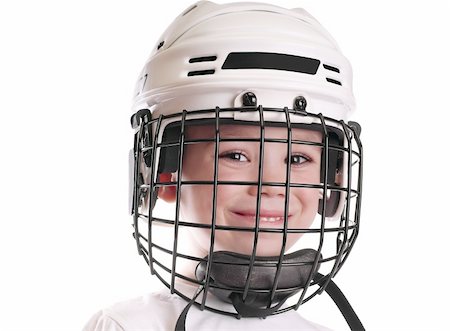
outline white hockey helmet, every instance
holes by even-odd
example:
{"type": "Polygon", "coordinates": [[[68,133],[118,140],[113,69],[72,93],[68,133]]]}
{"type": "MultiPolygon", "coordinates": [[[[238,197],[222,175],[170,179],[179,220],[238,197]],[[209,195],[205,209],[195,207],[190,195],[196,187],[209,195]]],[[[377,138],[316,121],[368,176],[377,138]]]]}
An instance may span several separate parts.
{"type": "MultiPolygon", "coordinates": [[[[136,129],[134,149],[131,158],[134,163],[132,213],[134,217],[134,233],[139,253],[144,257],[152,272],[173,292],[187,299],[193,296],[176,286],[179,279],[201,286],[204,294],[198,305],[213,311],[236,316],[266,316],[297,308],[302,303],[324,290],[346,259],[358,234],[360,209],[362,170],[362,148],[359,138],[360,126],[347,120],[355,106],[352,90],[352,70],[333,38],[316,20],[303,9],[288,9],[261,3],[233,3],[221,5],[202,0],[180,14],[159,39],[137,82],[133,106],[132,126],[136,129]],[[175,182],[163,182],[158,178],[161,173],[182,173],[183,151],[186,143],[203,143],[188,140],[184,132],[185,127],[201,122],[216,126],[215,135],[210,141],[216,144],[216,151],[220,142],[219,125],[232,123],[261,126],[260,147],[264,147],[263,126],[285,127],[289,133],[293,127],[320,131],[323,142],[294,141],[290,135],[282,142],[287,146],[294,144],[313,145],[322,149],[320,180],[316,183],[291,183],[288,174],[284,183],[263,183],[260,168],[257,183],[219,182],[216,174],[213,181],[198,183],[184,183],[180,175],[175,182]],[[200,257],[179,252],[179,227],[199,228],[198,224],[180,219],[178,196],[174,218],[155,217],[152,212],[160,187],[174,185],[179,193],[182,185],[201,185],[212,186],[215,193],[220,185],[253,185],[259,187],[256,209],[260,208],[261,186],[286,186],[287,197],[292,187],[322,191],[317,224],[310,228],[291,229],[285,220],[283,229],[260,229],[257,216],[255,226],[248,229],[229,227],[217,227],[214,213],[208,226],[211,234],[211,244],[208,256],[200,257]],[[301,233],[315,238],[316,245],[287,254],[285,243],[277,256],[257,256],[258,232],[278,231],[284,239],[291,233],[301,233]],[[254,233],[253,253],[247,255],[216,251],[214,245],[215,231],[249,231],[254,233]],[[169,248],[155,243],[154,224],[167,224],[173,229],[173,244],[169,248]],[[198,262],[196,280],[177,272],[177,264],[183,259],[198,262]],[[233,303],[235,311],[224,311],[207,300],[210,291],[219,298],[233,303]],[[297,301],[286,308],[283,303],[298,294],[297,301]],[[164,262],[162,255],[169,256],[169,262],[164,262]]],[[[291,159],[291,150],[288,146],[286,160],[291,159]]],[[[290,172],[289,160],[284,171],[290,172]]],[[[290,206],[286,197],[285,210],[290,206]]]]}
{"type": "Polygon", "coordinates": [[[176,18],[159,39],[137,82],[133,107],[135,111],[145,108],[153,109],[154,117],[183,109],[190,110],[211,108],[211,104],[223,108],[242,106],[241,95],[249,90],[257,95],[258,104],[268,107],[293,106],[297,96],[302,95],[308,100],[308,112],[319,113],[331,118],[347,120],[355,105],[352,89],[352,68],[329,33],[310,15],[303,9],[288,9],[261,3],[235,3],[220,5],[207,1],[200,1],[176,18]]]}

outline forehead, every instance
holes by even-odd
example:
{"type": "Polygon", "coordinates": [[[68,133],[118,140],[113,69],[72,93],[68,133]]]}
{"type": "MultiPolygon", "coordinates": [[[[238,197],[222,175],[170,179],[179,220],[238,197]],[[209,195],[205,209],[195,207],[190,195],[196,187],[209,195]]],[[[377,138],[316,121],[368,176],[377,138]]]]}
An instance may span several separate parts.
{"type": "MultiPolygon", "coordinates": [[[[259,138],[261,133],[261,127],[256,125],[234,124],[223,124],[219,126],[219,133],[221,138],[259,138]]],[[[194,125],[192,126],[188,126],[186,131],[188,138],[195,139],[206,139],[213,138],[215,134],[215,125],[194,125]]],[[[302,128],[292,128],[292,139],[315,142],[321,142],[322,138],[322,133],[318,131],[302,128]]],[[[264,126],[264,138],[281,139],[288,139],[288,131],[286,127],[264,126]]]]}

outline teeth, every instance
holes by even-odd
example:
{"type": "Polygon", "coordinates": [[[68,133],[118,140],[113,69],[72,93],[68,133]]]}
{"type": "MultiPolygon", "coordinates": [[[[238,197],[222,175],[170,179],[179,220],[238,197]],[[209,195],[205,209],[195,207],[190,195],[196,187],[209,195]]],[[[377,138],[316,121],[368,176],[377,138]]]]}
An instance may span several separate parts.
{"type": "Polygon", "coordinates": [[[284,217],[260,217],[260,221],[263,222],[275,222],[284,221],[284,217]]]}

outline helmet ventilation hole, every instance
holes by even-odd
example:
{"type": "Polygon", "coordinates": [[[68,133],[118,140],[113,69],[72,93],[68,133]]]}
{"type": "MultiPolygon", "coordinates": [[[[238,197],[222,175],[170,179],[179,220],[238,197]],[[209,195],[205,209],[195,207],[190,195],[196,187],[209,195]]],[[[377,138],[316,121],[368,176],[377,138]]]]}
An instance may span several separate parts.
{"type": "Polygon", "coordinates": [[[323,64],[323,67],[327,70],[329,70],[335,72],[340,73],[340,72],[339,68],[325,64],[323,64]]]}
{"type": "Polygon", "coordinates": [[[197,5],[195,5],[191,7],[186,10],[182,15],[183,16],[187,15],[189,13],[195,9],[196,7],[197,9],[197,5]]]}
{"type": "Polygon", "coordinates": [[[192,71],[188,72],[188,75],[189,77],[194,76],[206,75],[210,75],[215,73],[215,70],[213,69],[208,69],[210,70],[206,70],[192,71]]]}
{"type": "Polygon", "coordinates": [[[209,62],[212,62],[216,60],[217,58],[217,56],[205,56],[203,57],[198,57],[189,59],[189,63],[209,62]]]}
{"type": "Polygon", "coordinates": [[[326,78],[327,82],[339,85],[341,86],[343,84],[339,81],[331,78],[326,78]]]}

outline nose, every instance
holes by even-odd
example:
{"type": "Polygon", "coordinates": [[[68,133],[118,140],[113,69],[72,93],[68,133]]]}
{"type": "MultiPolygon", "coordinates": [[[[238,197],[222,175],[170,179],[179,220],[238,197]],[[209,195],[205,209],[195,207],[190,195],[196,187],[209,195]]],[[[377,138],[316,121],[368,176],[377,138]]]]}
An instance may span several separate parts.
{"type": "MultiPolygon", "coordinates": [[[[270,149],[265,151],[263,158],[262,166],[259,168],[259,161],[255,166],[255,183],[258,183],[258,179],[261,178],[261,195],[268,197],[274,197],[276,196],[284,198],[286,191],[286,165],[284,160],[279,160],[270,149]]],[[[258,191],[258,185],[251,185],[250,188],[250,194],[256,196],[258,191]]]]}

